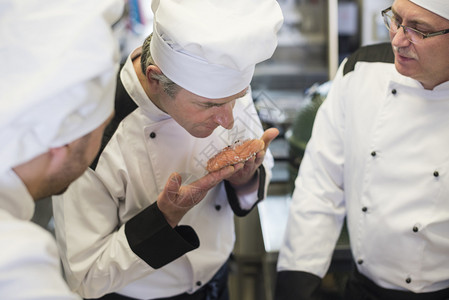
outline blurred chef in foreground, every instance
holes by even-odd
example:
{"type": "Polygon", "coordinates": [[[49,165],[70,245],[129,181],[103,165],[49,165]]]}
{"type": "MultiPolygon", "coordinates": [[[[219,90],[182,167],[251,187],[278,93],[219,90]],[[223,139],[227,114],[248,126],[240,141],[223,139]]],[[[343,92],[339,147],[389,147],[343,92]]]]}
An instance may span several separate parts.
{"type": "Polygon", "coordinates": [[[48,300],[79,299],[78,295],[72,293],[63,279],[56,244],[50,233],[30,221],[33,215],[36,201],[52,195],[62,193],[72,181],[79,177],[90,164],[98,152],[104,128],[113,116],[115,81],[118,65],[118,46],[113,36],[111,25],[122,15],[123,1],[105,0],[88,1],[70,0],[47,1],[27,0],[0,1],[0,138],[1,142],[0,153],[0,299],[35,299],[48,300]]]}

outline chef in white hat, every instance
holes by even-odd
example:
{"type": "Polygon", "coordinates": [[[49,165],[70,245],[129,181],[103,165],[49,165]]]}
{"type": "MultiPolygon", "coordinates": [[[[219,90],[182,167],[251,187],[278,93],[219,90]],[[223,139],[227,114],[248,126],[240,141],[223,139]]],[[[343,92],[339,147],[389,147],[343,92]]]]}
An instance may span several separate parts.
{"type": "Polygon", "coordinates": [[[318,299],[321,280],[326,274],[332,261],[332,255],[345,219],[353,258],[347,267],[352,267],[346,287],[344,299],[394,300],[436,300],[449,299],[449,151],[449,3],[445,0],[395,0],[393,5],[380,13],[390,34],[391,43],[363,47],[344,61],[340,67],[327,97],[317,113],[311,138],[302,161],[291,205],[285,240],[279,254],[276,293],[275,299],[318,299]]]}
{"type": "Polygon", "coordinates": [[[264,197],[271,174],[273,159],[267,148],[278,133],[276,129],[269,129],[264,133],[253,103],[249,86],[256,64],[271,57],[277,45],[277,33],[284,20],[278,3],[274,0],[234,0],[222,1],[200,0],[164,0],[152,2],[154,17],[153,34],[129,56],[121,72],[117,100],[119,105],[137,108],[122,121],[100,157],[94,171],[90,170],[71,186],[60,201],[54,201],[56,233],[69,286],[86,298],[118,299],[228,299],[227,284],[227,261],[233,249],[235,237],[234,215],[245,216],[264,197]],[[251,138],[263,138],[266,147],[247,161],[206,175],[205,167],[208,159],[224,147],[251,138]]]}
{"type": "Polygon", "coordinates": [[[63,192],[71,182],[81,175],[89,165],[98,151],[102,134],[107,122],[111,119],[114,107],[115,75],[117,71],[117,44],[112,33],[111,23],[119,18],[124,7],[121,1],[106,0],[92,1],[67,0],[49,1],[25,0],[21,1],[9,0],[0,2],[0,164],[0,249],[0,299],[79,299],[78,295],[71,293],[61,275],[60,263],[54,238],[46,231],[30,221],[34,211],[36,201],[54,194],[63,192]]]}

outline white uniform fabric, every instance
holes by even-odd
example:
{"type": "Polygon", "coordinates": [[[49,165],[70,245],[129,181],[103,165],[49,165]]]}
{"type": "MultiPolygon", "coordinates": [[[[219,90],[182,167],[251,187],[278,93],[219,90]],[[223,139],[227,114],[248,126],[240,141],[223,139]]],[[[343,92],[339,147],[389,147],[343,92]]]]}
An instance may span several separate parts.
{"type": "Polygon", "coordinates": [[[47,231],[35,224],[30,222],[34,209],[34,202],[21,180],[13,171],[9,170],[0,175],[0,247],[1,251],[0,260],[0,299],[17,300],[71,300],[80,299],[78,295],[72,293],[63,278],[58,253],[54,239],[47,231]]]}
{"type": "MultiPolygon", "coordinates": [[[[115,292],[138,299],[149,299],[166,297],[187,292],[191,293],[200,288],[196,282],[207,283],[229,257],[235,241],[233,213],[229,205],[223,183],[212,189],[202,201],[185,215],[179,225],[190,225],[201,239],[199,248],[156,270],[149,266],[131,250],[124,232],[124,224],[142,210],[156,201],[157,196],[163,189],[170,174],[176,171],[182,175],[184,184],[204,176],[207,159],[217,151],[238,139],[261,137],[263,131],[250,94],[236,101],[234,112],[235,125],[231,131],[218,127],[211,136],[202,139],[193,137],[168,115],[160,110],[148,99],[139,82],[130,59],[140,54],[139,48],[130,55],[121,73],[121,79],[128,92],[139,107],[122,122],[102,154],[95,171],[89,171],[71,186],[62,198],[53,202],[57,237],[69,285],[85,297],[98,297],[108,293],[115,292]],[[216,210],[218,204],[222,209],[216,210]]],[[[254,192],[249,195],[238,195],[243,207],[251,207],[257,198],[254,192]]],[[[264,164],[267,174],[266,185],[271,177],[272,157],[268,151],[264,164]]]]}
{"type": "Polygon", "coordinates": [[[113,35],[111,25],[120,17],[124,4],[123,0],[82,1],[78,0],[50,1],[26,0],[20,1],[9,0],[0,2],[0,77],[0,139],[2,143],[0,150],[0,172],[28,161],[54,147],[65,145],[85,135],[102,124],[112,112],[118,62],[118,44],[113,35]]]}
{"type": "Polygon", "coordinates": [[[444,18],[449,20],[449,6],[447,1],[445,0],[409,0],[412,2],[436,14],[444,18]]]}
{"type": "Polygon", "coordinates": [[[156,64],[166,76],[183,88],[198,95],[208,98],[223,98],[239,93],[249,85],[253,75],[256,64],[265,60],[272,56],[277,45],[277,33],[283,22],[282,10],[276,0],[229,0],[225,1],[193,0],[186,1],[180,0],[156,0],[151,3],[154,16],[153,37],[151,43],[151,53],[156,64]]]}
{"type": "Polygon", "coordinates": [[[307,272],[323,277],[328,269],[333,251],[346,213],[352,253],[355,261],[364,262],[357,265],[359,271],[381,287],[416,292],[429,292],[449,287],[449,241],[448,237],[449,227],[449,81],[439,85],[432,91],[423,89],[419,82],[399,74],[392,63],[357,62],[355,70],[342,77],[343,65],[339,70],[328,96],[317,115],[312,136],[301,165],[291,206],[285,240],[280,252],[277,271],[294,270],[307,272]]]}

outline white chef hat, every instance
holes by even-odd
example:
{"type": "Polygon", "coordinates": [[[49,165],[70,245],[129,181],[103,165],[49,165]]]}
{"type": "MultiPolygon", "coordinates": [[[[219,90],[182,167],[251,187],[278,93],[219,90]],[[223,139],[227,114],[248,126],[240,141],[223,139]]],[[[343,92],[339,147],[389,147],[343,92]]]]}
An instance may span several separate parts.
{"type": "Polygon", "coordinates": [[[449,4],[447,0],[409,0],[412,2],[436,14],[444,18],[449,20],[449,4]]]}
{"type": "Polygon", "coordinates": [[[152,7],[154,18],[153,35],[150,48],[152,56],[156,64],[168,78],[187,90],[198,95],[209,98],[223,98],[238,93],[249,85],[253,75],[256,64],[271,57],[277,45],[277,32],[281,27],[283,20],[281,9],[275,0],[162,0],[153,0],[152,7]]]}
{"type": "Polygon", "coordinates": [[[27,161],[47,151],[52,147],[62,146],[87,134],[102,124],[113,112],[116,76],[119,56],[117,43],[111,28],[112,23],[118,20],[123,10],[123,0],[99,0],[91,1],[69,0],[9,0],[0,2],[0,115],[0,171],[4,171],[27,161]]]}

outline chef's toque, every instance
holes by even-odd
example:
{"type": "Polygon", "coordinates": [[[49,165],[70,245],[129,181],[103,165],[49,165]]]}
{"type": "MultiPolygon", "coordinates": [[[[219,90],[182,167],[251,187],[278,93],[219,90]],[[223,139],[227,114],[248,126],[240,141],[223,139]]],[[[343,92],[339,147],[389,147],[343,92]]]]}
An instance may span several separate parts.
{"type": "Polygon", "coordinates": [[[248,87],[254,73],[255,65],[271,57],[277,45],[277,33],[283,22],[283,15],[276,0],[227,0],[223,1],[211,0],[153,0],[152,9],[154,14],[153,35],[150,48],[152,56],[156,64],[166,76],[183,88],[195,94],[208,98],[224,98],[238,93],[248,87]]]}
{"type": "Polygon", "coordinates": [[[97,0],[91,1],[69,0],[7,0],[0,2],[0,157],[0,171],[6,170],[28,161],[52,148],[65,145],[91,132],[103,123],[113,111],[116,77],[119,55],[117,42],[113,35],[111,25],[118,20],[123,11],[123,0],[97,0]]]}
{"type": "Polygon", "coordinates": [[[444,18],[449,20],[449,2],[446,0],[409,0],[412,2],[436,14],[444,18]]]}

